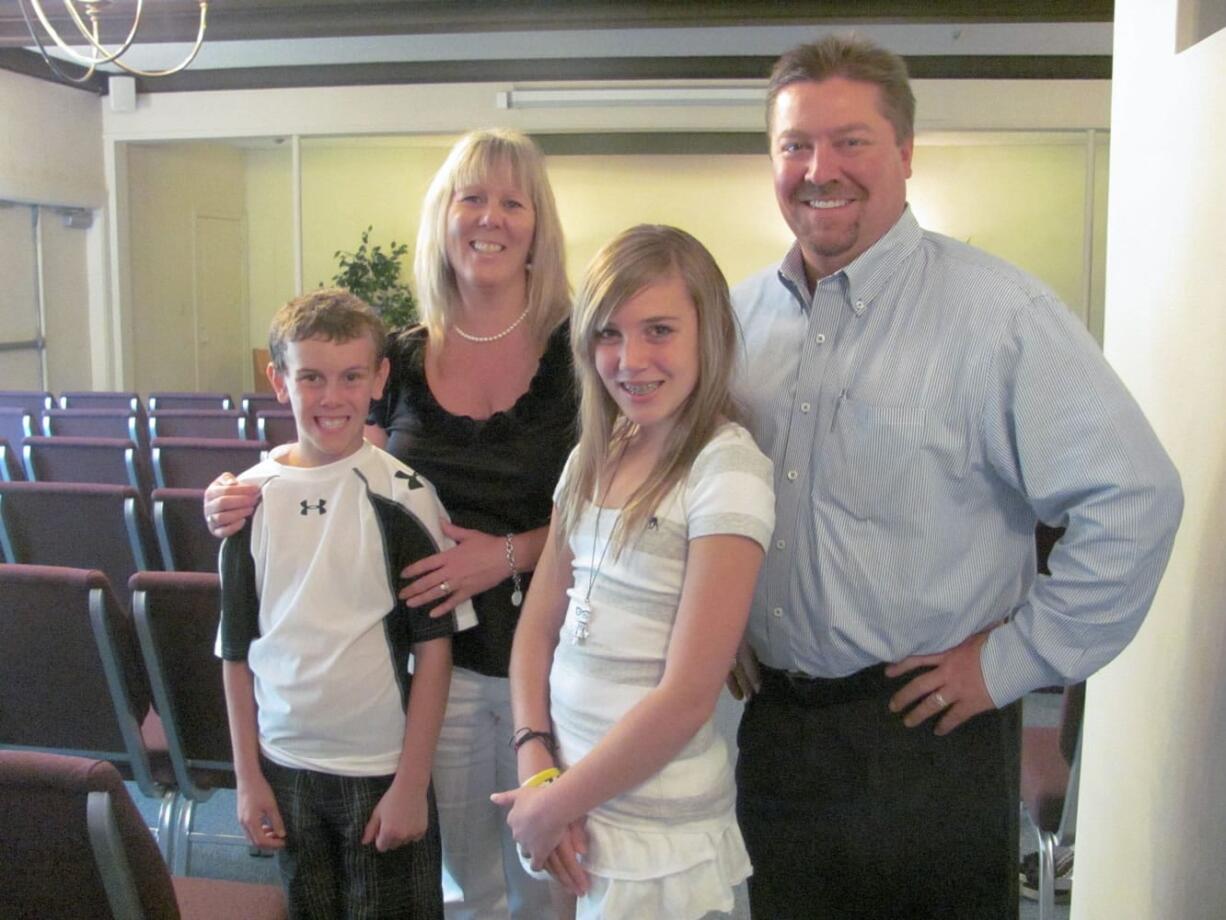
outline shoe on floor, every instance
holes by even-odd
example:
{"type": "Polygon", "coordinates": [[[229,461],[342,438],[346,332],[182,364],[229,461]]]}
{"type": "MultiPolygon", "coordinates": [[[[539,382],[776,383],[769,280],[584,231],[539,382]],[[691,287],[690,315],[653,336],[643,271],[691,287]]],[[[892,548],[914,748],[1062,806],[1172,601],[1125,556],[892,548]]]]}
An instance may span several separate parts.
{"type": "MultiPolygon", "coordinates": [[[[1074,849],[1070,847],[1061,847],[1057,846],[1054,853],[1055,880],[1054,889],[1055,899],[1061,903],[1070,899],[1072,888],[1074,849]]],[[[1039,854],[1035,851],[1022,858],[1019,870],[1019,880],[1022,897],[1032,900],[1039,900],[1039,854]]]]}

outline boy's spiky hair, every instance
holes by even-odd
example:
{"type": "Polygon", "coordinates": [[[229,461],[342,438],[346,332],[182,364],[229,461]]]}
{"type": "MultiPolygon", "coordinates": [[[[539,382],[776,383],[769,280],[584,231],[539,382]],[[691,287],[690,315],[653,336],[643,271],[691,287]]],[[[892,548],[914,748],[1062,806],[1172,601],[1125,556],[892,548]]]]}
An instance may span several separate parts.
{"type": "Polygon", "coordinates": [[[268,340],[270,359],[275,367],[283,373],[286,369],[286,351],[289,343],[314,338],[344,343],[367,335],[373,343],[376,364],[384,355],[387,331],[382,321],[366,302],[359,297],[342,288],[321,288],[293,299],[278,310],[271,323],[268,340]]]}

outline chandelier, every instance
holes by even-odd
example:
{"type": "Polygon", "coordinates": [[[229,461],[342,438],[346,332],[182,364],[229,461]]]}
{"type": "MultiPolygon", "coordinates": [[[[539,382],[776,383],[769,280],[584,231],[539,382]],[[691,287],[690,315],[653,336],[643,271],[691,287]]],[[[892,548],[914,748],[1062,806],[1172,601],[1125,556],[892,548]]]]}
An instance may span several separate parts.
{"type": "Polygon", "coordinates": [[[52,25],[43,8],[43,0],[18,0],[28,30],[41,56],[55,75],[65,81],[79,83],[90,80],[99,64],[113,64],[129,74],[144,77],[157,77],[175,74],[187,67],[195,58],[201,47],[206,30],[207,0],[199,0],[200,15],[198,32],[194,44],[185,58],[178,65],[162,70],[145,71],[127,64],[121,59],[133,43],[142,18],[143,0],[136,0],[131,26],[123,43],[110,51],[101,40],[99,16],[101,10],[110,4],[111,0],[63,0],[64,7],[90,51],[89,55],[79,54],[65,41],[52,25]],[[73,61],[86,69],[82,75],[72,76],[62,71],[48,53],[30,15],[30,8],[51,40],[73,61]]]}

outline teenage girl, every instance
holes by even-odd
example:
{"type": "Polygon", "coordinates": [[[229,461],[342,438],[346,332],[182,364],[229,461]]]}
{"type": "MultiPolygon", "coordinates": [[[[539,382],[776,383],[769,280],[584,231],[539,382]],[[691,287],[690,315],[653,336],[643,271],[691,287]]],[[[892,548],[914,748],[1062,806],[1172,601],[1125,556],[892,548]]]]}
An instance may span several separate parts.
{"type": "Polygon", "coordinates": [[[733,888],[752,871],[734,815],[734,785],[725,743],[712,724],[715,705],[744,629],[754,585],[773,526],[772,466],[740,424],[728,387],[738,339],[726,282],[710,254],[688,233],[669,227],[639,225],[606,244],[589,267],[572,320],[571,344],[581,391],[582,433],[556,488],[552,525],[515,638],[510,669],[520,788],[493,796],[509,808],[508,823],[532,869],[546,869],[577,898],[579,918],[665,917],[680,920],[733,910],[733,888]]]}

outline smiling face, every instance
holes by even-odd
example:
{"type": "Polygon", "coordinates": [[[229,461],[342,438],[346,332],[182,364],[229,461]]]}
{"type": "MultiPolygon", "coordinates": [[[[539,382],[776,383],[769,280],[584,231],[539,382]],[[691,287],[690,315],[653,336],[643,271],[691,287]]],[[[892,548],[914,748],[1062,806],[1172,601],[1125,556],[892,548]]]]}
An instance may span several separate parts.
{"type": "Polygon", "coordinates": [[[504,163],[479,180],[456,186],[448,209],[445,247],[447,257],[462,295],[466,289],[494,288],[509,284],[526,284],[525,274],[535,230],[535,215],[531,197],[516,184],[510,166],[504,163]]]}
{"type": "Polygon", "coordinates": [[[818,82],[802,81],[785,86],[777,95],[771,115],[771,157],[776,195],[781,212],[799,242],[811,283],[843,268],[880,239],[900,218],[906,203],[906,180],[911,174],[912,141],[897,142],[892,124],[880,113],[880,89],[873,84],[834,76],[818,82]]]}
{"type": "Polygon", "coordinates": [[[371,400],[380,397],[390,368],[387,359],[375,361],[375,346],[367,335],[342,342],[313,337],[286,344],[284,372],[269,364],[268,375],[280,402],[292,404],[299,441],[290,451],[286,461],[292,466],[317,467],[340,460],[358,450],[363,442],[363,431],[371,400]]]}
{"type": "Polygon", "coordinates": [[[666,436],[698,383],[699,369],[697,310],[680,275],[674,274],[648,285],[619,306],[596,333],[593,356],[596,369],[607,391],[626,418],[639,426],[639,435],[656,442],[666,436]]]}

